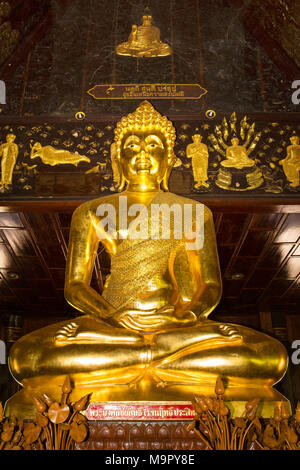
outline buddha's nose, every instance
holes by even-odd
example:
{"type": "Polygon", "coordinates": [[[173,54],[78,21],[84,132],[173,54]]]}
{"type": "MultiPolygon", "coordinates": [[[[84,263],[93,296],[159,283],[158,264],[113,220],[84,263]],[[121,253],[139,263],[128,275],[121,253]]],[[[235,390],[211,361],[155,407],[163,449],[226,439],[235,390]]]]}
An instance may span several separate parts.
{"type": "Polygon", "coordinates": [[[140,147],[142,151],[145,151],[146,147],[146,143],[142,140],[140,144],[140,147]]]}
{"type": "Polygon", "coordinates": [[[140,159],[144,159],[149,158],[149,156],[147,152],[146,153],[145,149],[141,149],[141,151],[139,153],[138,158],[140,159]]]}

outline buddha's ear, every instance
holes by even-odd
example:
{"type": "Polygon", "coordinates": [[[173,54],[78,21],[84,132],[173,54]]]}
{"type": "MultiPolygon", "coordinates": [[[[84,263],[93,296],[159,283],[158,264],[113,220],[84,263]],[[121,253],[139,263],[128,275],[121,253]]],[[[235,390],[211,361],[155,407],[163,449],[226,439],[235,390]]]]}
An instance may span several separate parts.
{"type": "Polygon", "coordinates": [[[119,184],[117,189],[118,189],[119,192],[121,192],[124,188],[126,184],[126,180],[124,176],[122,171],[121,170],[121,175],[119,184]]]}
{"type": "Polygon", "coordinates": [[[164,191],[169,191],[168,183],[171,172],[175,163],[177,159],[174,153],[169,160],[168,164],[169,163],[163,179],[162,182],[162,187],[164,191]]]}

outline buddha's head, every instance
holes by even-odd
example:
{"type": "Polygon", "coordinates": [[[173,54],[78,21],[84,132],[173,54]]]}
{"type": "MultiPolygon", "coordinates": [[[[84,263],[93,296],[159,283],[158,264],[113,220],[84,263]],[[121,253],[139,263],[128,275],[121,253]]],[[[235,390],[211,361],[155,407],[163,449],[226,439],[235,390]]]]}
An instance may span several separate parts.
{"type": "Polygon", "coordinates": [[[295,135],[290,138],[290,142],[294,145],[299,145],[299,137],[295,135]]]}
{"type": "Polygon", "coordinates": [[[192,137],[194,143],[200,143],[202,139],[202,136],[199,134],[194,134],[192,137]]]}
{"type": "Polygon", "coordinates": [[[7,133],[6,138],[7,143],[11,143],[15,141],[16,136],[13,134],[8,134],[7,133]]]}
{"type": "Polygon", "coordinates": [[[142,24],[143,26],[147,26],[147,27],[151,26],[152,22],[152,16],[150,15],[144,15],[142,18],[142,24]]]}
{"type": "Polygon", "coordinates": [[[164,190],[168,190],[168,179],[176,159],[174,152],[174,145],[176,137],[175,129],[170,121],[164,116],[157,112],[149,102],[145,101],[134,112],[123,118],[117,124],[115,131],[116,155],[120,173],[120,179],[119,192],[128,184],[130,188],[138,186],[140,191],[150,191],[159,187],[162,182],[164,190]]]}
{"type": "Polygon", "coordinates": [[[231,140],[232,145],[235,146],[239,145],[239,139],[237,137],[233,137],[231,140]]]}

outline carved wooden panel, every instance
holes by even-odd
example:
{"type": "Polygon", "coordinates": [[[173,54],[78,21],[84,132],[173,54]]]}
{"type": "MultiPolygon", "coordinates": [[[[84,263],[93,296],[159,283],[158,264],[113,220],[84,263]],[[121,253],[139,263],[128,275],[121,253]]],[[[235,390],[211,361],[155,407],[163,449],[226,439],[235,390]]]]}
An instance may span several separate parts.
{"type": "MultiPolygon", "coordinates": [[[[189,195],[199,199],[204,195],[225,197],[229,195],[236,199],[254,197],[262,195],[273,199],[288,195],[293,200],[300,192],[298,163],[293,164],[293,177],[289,176],[283,162],[287,155],[287,150],[291,145],[290,139],[300,133],[299,119],[290,120],[281,116],[265,115],[263,120],[255,122],[255,118],[249,118],[233,113],[226,116],[221,115],[212,120],[208,119],[174,118],[177,134],[175,152],[178,159],[170,177],[170,190],[178,194],[189,195]],[[200,134],[209,152],[206,184],[197,185],[197,170],[189,155],[188,146],[193,143],[194,134],[200,134]],[[232,142],[232,137],[237,137],[249,157],[236,157],[228,167],[228,152],[235,152],[232,142]]],[[[0,141],[5,142],[9,134],[16,136],[13,145],[18,145],[18,159],[3,164],[2,173],[12,166],[12,179],[0,188],[0,200],[50,198],[54,197],[64,199],[72,197],[90,198],[115,192],[110,156],[110,147],[114,139],[113,131],[117,121],[110,120],[85,123],[74,120],[70,123],[45,122],[41,123],[15,119],[9,122],[0,119],[0,141]]],[[[293,146],[295,155],[300,152],[299,142],[293,146]]]]}
{"type": "Polygon", "coordinates": [[[187,431],[187,423],[177,422],[170,423],[166,422],[155,423],[151,422],[146,423],[134,422],[130,423],[122,422],[117,423],[111,422],[98,422],[93,423],[89,422],[89,436],[87,441],[80,444],[76,444],[76,450],[166,450],[170,449],[177,450],[205,450],[205,445],[197,436],[193,431],[187,431]]]}

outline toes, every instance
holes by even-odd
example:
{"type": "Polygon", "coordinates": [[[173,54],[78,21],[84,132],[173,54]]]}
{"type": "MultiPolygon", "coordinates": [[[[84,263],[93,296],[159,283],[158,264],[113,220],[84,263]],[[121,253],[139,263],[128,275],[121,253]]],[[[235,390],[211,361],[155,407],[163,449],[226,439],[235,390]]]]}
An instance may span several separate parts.
{"type": "Polygon", "coordinates": [[[68,324],[59,329],[54,336],[54,339],[55,341],[64,340],[64,339],[73,337],[76,332],[78,328],[78,325],[74,322],[72,322],[68,324]]]}
{"type": "Polygon", "coordinates": [[[230,325],[221,324],[220,326],[219,324],[219,328],[223,336],[229,336],[232,338],[239,338],[240,336],[238,329],[235,328],[230,325]]]}
{"type": "Polygon", "coordinates": [[[162,381],[161,381],[157,383],[156,386],[158,388],[165,388],[167,384],[166,382],[162,381]]]}

